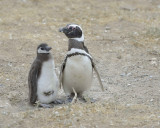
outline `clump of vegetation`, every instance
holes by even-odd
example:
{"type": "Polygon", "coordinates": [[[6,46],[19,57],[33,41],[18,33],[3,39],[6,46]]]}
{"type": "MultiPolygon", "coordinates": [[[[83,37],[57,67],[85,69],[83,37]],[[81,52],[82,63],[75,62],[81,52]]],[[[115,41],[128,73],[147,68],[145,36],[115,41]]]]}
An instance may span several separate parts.
{"type": "Polygon", "coordinates": [[[160,28],[154,27],[150,28],[149,28],[146,33],[147,36],[154,38],[159,38],[160,36],[160,28]]]}

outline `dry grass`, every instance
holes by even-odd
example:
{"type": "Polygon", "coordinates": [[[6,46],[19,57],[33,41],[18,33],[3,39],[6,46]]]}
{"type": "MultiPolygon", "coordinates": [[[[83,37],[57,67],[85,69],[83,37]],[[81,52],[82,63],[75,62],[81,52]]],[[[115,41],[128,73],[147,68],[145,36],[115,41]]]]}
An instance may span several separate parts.
{"type": "Polygon", "coordinates": [[[0,0],[0,128],[8,128],[12,127],[17,128],[43,127],[47,128],[56,127],[64,128],[62,127],[75,128],[73,127],[86,128],[92,127],[99,128],[113,127],[126,128],[141,128],[160,127],[160,99],[160,87],[159,60],[160,50],[159,39],[160,33],[159,24],[160,18],[158,5],[157,1],[141,0],[85,0],[46,0],[0,0]],[[92,89],[86,94],[99,100],[95,103],[78,103],[71,105],[68,104],[56,106],[50,109],[33,108],[28,105],[28,92],[27,77],[30,65],[35,57],[35,49],[39,43],[46,42],[53,48],[53,53],[56,64],[57,72],[59,72],[59,68],[64,58],[67,47],[65,36],[58,33],[58,28],[69,23],[76,23],[81,25],[84,30],[86,44],[94,57],[104,85],[108,90],[102,93],[99,88],[96,77],[94,80],[92,89]],[[110,27],[110,30],[105,30],[106,25],[110,27]]]}

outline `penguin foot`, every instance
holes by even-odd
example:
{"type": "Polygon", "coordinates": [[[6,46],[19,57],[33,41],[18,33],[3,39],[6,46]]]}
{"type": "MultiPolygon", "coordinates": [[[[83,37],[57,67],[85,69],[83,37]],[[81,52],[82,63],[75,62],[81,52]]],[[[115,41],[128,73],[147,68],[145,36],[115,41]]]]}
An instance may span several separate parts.
{"type": "Polygon", "coordinates": [[[73,96],[71,95],[69,96],[67,96],[67,101],[66,99],[65,103],[71,103],[73,99],[73,96]]]}
{"type": "Polygon", "coordinates": [[[53,108],[55,106],[51,104],[41,104],[43,103],[39,104],[38,108],[39,107],[48,108],[53,108]]]}
{"type": "Polygon", "coordinates": [[[89,101],[89,99],[85,97],[81,96],[82,97],[78,97],[79,101],[84,102],[85,103],[89,101]]]}
{"type": "Polygon", "coordinates": [[[79,99],[81,101],[86,103],[86,102],[90,103],[94,103],[98,100],[91,98],[90,98],[87,96],[80,96],[79,99]]]}
{"type": "Polygon", "coordinates": [[[64,104],[65,102],[65,101],[58,99],[52,102],[54,104],[64,104]]]}

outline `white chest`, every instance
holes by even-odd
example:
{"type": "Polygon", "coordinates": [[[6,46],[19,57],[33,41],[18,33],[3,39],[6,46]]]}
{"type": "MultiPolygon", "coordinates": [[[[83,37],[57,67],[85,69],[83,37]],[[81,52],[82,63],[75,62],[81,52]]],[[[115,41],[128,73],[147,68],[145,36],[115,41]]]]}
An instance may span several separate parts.
{"type": "MultiPolygon", "coordinates": [[[[52,84],[53,80],[54,80],[55,70],[54,61],[52,60],[48,60],[50,61],[43,62],[41,70],[41,74],[38,81],[38,85],[43,86],[52,84]]],[[[48,87],[50,86],[46,86],[46,88],[48,87]]]]}
{"type": "Polygon", "coordinates": [[[69,90],[73,91],[69,88],[75,87],[73,88],[77,91],[75,92],[82,92],[91,86],[92,78],[92,67],[90,59],[86,56],[81,55],[77,55],[75,56],[69,57],[67,60],[65,69],[64,74],[64,80],[63,80],[65,92],[70,92],[69,90]]]}
{"type": "Polygon", "coordinates": [[[46,102],[52,100],[53,100],[53,98],[57,95],[58,87],[58,81],[55,71],[54,61],[52,60],[48,60],[50,61],[43,62],[41,70],[41,72],[40,76],[38,80],[38,84],[37,91],[38,99],[42,102],[46,102]],[[51,91],[55,91],[53,92],[55,93],[50,96],[46,97],[44,94],[44,92],[48,92],[51,91]]]}

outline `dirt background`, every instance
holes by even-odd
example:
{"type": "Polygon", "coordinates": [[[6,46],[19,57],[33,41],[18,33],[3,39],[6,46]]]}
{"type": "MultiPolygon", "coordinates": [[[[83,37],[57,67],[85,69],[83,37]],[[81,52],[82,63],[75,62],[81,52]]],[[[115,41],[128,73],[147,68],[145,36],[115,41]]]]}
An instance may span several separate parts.
{"type": "MultiPolygon", "coordinates": [[[[52,128],[114,128],[160,128],[160,0],[0,0],[0,128],[52,128]],[[36,48],[40,43],[45,42],[52,46],[52,50],[56,66],[57,75],[59,72],[60,66],[64,58],[67,51],[67,38],[62,34],[58,32],[59,27],[64,26],[69,23],[73,23],[80,24],[84,31],[85,39],[85,43],[95,60],[105,88],[105,92],[102,92],[95,76],[92,88],[84,95],[99,100],[92,104],[78,102],[72,105],[68,104],[58,105],[53,108],[46,109],[28,106],[28,89],[27,80],[28,74],[31,64],[36,56],[36,48]]],[[[60,97],[64,97],[63,89],[59,91],[60,97]]]]}

